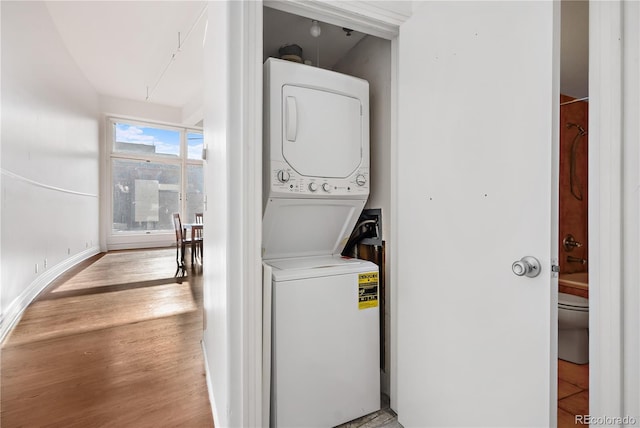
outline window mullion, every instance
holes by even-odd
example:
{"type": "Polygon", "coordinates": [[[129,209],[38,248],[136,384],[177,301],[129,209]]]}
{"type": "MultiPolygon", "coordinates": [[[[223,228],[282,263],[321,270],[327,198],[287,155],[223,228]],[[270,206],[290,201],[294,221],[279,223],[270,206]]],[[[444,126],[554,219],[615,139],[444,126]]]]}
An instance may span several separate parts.
{"type": "Polygon", "coordinates": [[[186,218],[187,214],[187,195],[186,191],[187,187],[187,178],[186,165],[185,161],[187,156],[187,131],[183,128],[181,131],[181,211],[181,215],[184,221],[188,223],[191,222],[186,218]]]}

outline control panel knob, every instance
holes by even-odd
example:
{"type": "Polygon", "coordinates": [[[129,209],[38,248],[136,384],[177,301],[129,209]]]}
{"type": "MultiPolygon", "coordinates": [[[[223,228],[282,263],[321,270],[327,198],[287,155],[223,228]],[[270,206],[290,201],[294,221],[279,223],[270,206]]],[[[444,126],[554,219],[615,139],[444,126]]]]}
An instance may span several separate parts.
{"type": "Polygon", "coordinates": [[[331,190],[331,185],[330,187],[329,183],[323,183],[322,186],[323,191],[328,192],[332,191],[331,190]]]}
{"type": "Polygon", "coordinates": [[[364,175],[360,174],[355,179],[357,185],[360,186],[364,186],[366,183],[366,178],[364,175]]]}
{"type": "Polygon", "coordinates": [[[317,183],[313,182],[312,182],[310,183],[309,183],[308,187],[310,191],[315,192],[318,190],[318,186],[317,183]]]}
{"type": "Polygon", "coordinates": [[[279,170],[277,173],[277,178],[280,182],[285,183],[289,181],[290,177],[290,173],[287,171],[283,170],[279,170]]]}

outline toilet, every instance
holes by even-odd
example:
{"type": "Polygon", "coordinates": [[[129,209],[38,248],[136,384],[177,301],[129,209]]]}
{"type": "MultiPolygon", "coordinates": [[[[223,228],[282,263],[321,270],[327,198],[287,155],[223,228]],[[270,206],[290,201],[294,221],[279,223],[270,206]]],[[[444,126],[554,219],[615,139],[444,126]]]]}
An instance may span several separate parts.
{"type": "Polygon", "coordinates": [[[589,307],[587,298],[564,293],[558,293],[558,357],[563,360],[578,364],[585,364],[589,362],[589,335],[588,331],[589,323],[589,307]]]}

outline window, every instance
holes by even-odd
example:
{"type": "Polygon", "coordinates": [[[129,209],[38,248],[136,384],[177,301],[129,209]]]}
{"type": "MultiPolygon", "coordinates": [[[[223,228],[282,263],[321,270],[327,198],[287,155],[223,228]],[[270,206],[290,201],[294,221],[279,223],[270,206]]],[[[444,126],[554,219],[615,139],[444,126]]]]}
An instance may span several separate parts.
{"type": "Polygon", "coordinates": [[[203,134],[199,130],[133,122],[118,121],[110,120],[112,140],[110,159],[111,183],[111,209],[112,213],[111,236],[122,236],[173,232],[172,214],[179,211],[184,223],[193,222],[196,212],[203,212],[204,193],[202,160],[203,134]]]}
{"type": "Polygon", "coordinates": [[[204,193],[203,188],[203,169],[202,165],[188,164],[186,178],[187,176],[186,197],[186,201],[185,214],[184,218],[189,219],[195,219],[195,213],[203,212],[203,204],[204,202],[203,197],[204,193]]]}
{"type": "Polygon", "coordinates": [[[115,123],[115,135],[113,151],[119,153],[124,153],[147,154],[155,156],[180,157],[181,136],[181,132],[177,130],[164,129],[145,126],[137,126],[129,124],[115,123]]]}
{"type": "Polygon", "coordinates": [[[202,154],[204,138],[202,133],[191,132],[187,134],[188,159],[202,160],[202,154]]]}

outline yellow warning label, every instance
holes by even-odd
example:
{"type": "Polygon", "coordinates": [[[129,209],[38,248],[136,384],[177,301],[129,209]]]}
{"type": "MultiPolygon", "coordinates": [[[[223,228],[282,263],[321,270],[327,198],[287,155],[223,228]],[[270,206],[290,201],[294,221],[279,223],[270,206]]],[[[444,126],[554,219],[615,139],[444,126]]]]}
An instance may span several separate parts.
{"type": "Polygon", "coordinates": [[[359,275],[358,283],[359,289],[358,300],[359,298],[358,306],[360,310],[365,309],[378,307],[378,272],[369,272],[360,274],[359,275]]]}

